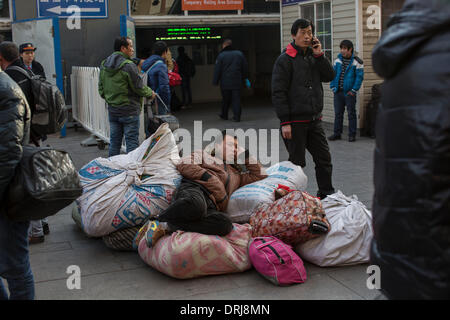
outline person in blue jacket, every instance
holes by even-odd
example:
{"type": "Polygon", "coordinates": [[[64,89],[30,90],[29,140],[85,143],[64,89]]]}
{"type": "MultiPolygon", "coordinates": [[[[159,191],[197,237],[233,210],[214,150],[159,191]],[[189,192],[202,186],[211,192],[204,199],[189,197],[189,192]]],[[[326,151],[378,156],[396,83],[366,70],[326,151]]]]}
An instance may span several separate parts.
{"type": "Polygon", "coordinates": [[[347,106],[349,129],[348,138],[349,142],[354,142],[356,139],[357,124],[356,107],[356,99],[357,93],[361,86],[364,78],[364,70],[363,61],[354,54],[354,50],[353,43],[349,40],[343,40],[340,45],[341,51],[334,63],[335,79],[330,83],[330,87],[334,94],[334,107],[335,113],[334,134],[327,138],[332,141],[336,140],[340,140],[343,129],[343,118],[345,110],[345,106],[347,106]]]}
{"type": "Polygon", "coordinates": [[[147,85],[158,94],[161,100],[158,98],[156,98],[158,107],[158,112],[161,116],[170,112],[170,99],[171,95],[169,83],[168,70],[167,66],[165,62],[165,58],[169,49],[168,48],[166,43],[162,41],[156,41],[153,46],[153,54],[149,58],[145,60],[142,66],[142,72],[147,73],[148,77],[147,85]],[[166,107],[160,102],[163,101],[166,107]]]}

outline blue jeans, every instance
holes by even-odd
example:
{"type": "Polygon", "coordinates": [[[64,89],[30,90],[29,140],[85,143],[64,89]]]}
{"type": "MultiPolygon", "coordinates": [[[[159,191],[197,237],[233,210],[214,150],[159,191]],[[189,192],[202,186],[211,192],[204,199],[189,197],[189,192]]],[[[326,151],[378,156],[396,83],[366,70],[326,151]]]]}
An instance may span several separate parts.
{"type": "Polygon", "coordinates": [[[136,149],[139,145],[139,130],[140,122],[139,115],[135,116],[128,116],[120,117],[109,114],[110,128],[110,138],[109,157],[115,156],[120,154],[121,145],[122,145],[123,136],[125,136],[126,152],[128,153],[136,149]]]}
{"type": "Polygon", "coordinates": [[[11,222],[0,208],[0,300],[33,300],[35,295],[34,280],[29,260],[28,233],[30,222],[11,222]],[[3,283],[3,278],[7,281],[10,293],[9,298],[3,283]]]}
{"type": "Polygon", "coordinates": [[[355,137],[357,129],[356,110],[356,96],[352,96],[348,95],[341,90],[334,94],[334,108],[335,112],[334,133],[336,135],[341,135],[343,130],[343,119],[345,110],[345,106],[347,106],[348,117],[349,127],[349,137],[355,137]]]}

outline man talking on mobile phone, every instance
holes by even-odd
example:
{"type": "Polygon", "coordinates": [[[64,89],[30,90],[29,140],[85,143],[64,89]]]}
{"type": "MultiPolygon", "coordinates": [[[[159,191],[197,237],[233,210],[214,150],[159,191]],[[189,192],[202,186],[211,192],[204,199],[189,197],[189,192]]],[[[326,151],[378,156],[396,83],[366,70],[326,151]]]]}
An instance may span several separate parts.
{"type": "Polygon", "coordinates": [[[332,183],[332,169],[331,156],[327,140],[322,126],[323,92],[322,82],[329,82],[334,79],[335,73],[331,64],[325,56],[320,42],[314,35],[314,25],[307,19],[298,19],[293,24],[291,29],[292,41],[278,58],[275,63],[272,75],[272,101],[280,122],[282,136],[289,155],[289,161],[302,167],[306,166],[305,155],[305,150],[309,151],[314,159],[318,189],[317,196],[322,199],[335,192],[332,183]]]}

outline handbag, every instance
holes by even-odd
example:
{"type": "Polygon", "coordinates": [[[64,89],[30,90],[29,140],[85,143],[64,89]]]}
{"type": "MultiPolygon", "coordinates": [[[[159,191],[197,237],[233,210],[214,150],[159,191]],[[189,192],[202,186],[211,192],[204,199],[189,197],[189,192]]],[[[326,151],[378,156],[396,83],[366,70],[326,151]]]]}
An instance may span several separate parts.
{"type": "Polygon", "coordinates": [[[275,237],[270,236],[268,237],[259,237],[253,238],[249,245],[248,253],[253,266],[262,276],[276,285],[281,286],[285,286],[297,283],[304,283],[307,278],[306,271],[302,259],[292,250],[291,246],[284,243],[275,237]]]}
{"type": "Polygon", "coordinates": [[[46,147],[24,146],[22,159],[16,168],[15,174],[9,186],[5,198],[6,206],[6,214],[9,219],[16,222],[35,220],[39,220],[55,214],[70,204],[82,194],[82,189],[77,170],[67,152],[46,147]]]}
{"type": "Polygon", "coordinates": [[[168,72],[169,82],[169,86],[172,87],[178,86],[181,85],[182,81],[182,80],[181,76],[178,73],[171,71],[168,72]]]}

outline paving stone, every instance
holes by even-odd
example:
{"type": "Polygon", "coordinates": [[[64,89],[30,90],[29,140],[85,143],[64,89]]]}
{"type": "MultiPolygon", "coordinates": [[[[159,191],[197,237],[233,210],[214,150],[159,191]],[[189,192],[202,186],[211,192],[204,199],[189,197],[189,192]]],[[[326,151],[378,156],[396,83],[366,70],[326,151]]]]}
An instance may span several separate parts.
{"type": "Polygon", "coordinates": [[[229,290],[217,291],[211,293],[192,295],[186,299],[202,300],[206,299],[211,300],[284,300],[314,300],[319,299],[328,300],[358,300],[363,298],[330,277],[326,274],[316,274],[308,277],[306,282],[302,284],[297,284],[286,287],[279,287],[260,277],[259,282],[252,285],[229,290]]]}

